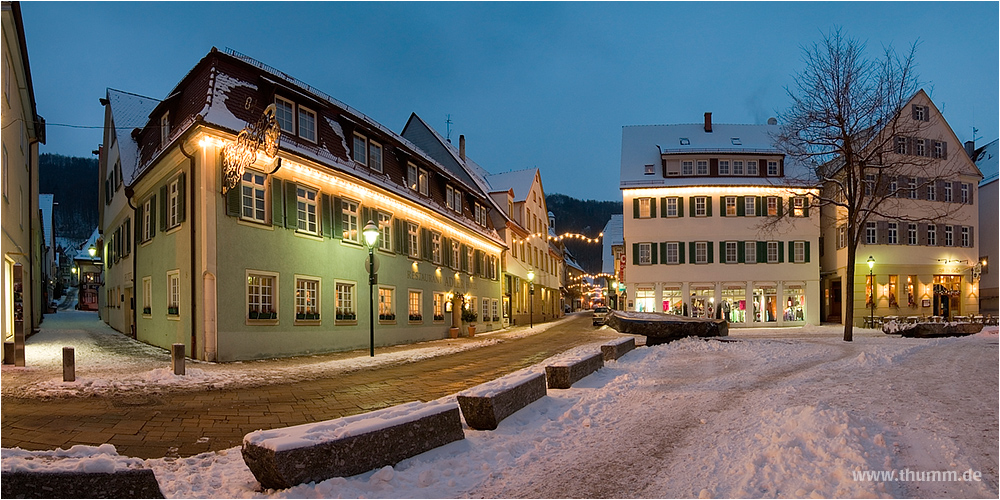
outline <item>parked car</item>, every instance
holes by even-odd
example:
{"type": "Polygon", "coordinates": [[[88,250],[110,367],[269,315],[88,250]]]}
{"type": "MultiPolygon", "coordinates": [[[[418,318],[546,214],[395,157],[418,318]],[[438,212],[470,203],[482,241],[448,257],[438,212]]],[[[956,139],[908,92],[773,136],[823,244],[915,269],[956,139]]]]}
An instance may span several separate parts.
{"type": "Polygon", "coordinates": [[[596,326],[605,324],[609,311],[607,306],[596,306],[593,311],[593,325],[596,326]]]}

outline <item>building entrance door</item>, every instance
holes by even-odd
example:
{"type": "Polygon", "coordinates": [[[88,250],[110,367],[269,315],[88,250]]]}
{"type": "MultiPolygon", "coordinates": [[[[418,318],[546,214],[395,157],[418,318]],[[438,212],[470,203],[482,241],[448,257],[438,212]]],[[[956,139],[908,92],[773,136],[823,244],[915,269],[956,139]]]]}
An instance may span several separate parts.
{"type": "Polygon", "coordinates": [[[828,312],[827,322],[842,323],[842,283],[840,279],[831,281],[830,286],[830,308],[828,312]]]}
{"type": "Polygon", "coordinates": [[[933,315],[949,319],[954,315],[961,315],[960,305],[961,275],[935,275],[933,288],[934,292],[933,301],[933,315]]]}
{"type": "Polygon", "coordinates": [[[134,322],[135,315],[133,313],[134,305],[133,288],[129,287],[124,289],[124,304],[126,306],[122,309],[125,314],[125,319],[124,324],[128,326],[128,335],[134,339],[136,336],[136,326],[134,322]]]}

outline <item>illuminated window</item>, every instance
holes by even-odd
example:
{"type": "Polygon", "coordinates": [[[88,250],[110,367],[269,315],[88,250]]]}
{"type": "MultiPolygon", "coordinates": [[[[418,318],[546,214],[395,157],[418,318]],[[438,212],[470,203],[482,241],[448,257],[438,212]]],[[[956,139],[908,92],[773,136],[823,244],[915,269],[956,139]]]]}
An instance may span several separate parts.
{"type": "Polygon", "coordinates": [[[408,320],[411,322],[422,322],[422,292],[417,290],[410,290],[408,293],[408,320]]]}
{"type": "Polygon", "coordinates": [[[387,251],[392,251],[392,239],[391,214],[379,212],[377,214],[378,223],[381,234],[378,241],[379,249],[387,251]]]}
{"type": "Polygon", "coordinates": [[[338,281],[335,285],[336,293],[336,319],[342,321],[349,321],[356,320],[356,316],[354,298],[354,293],[355,285],[352,283],[338,281]]]}
{"type": "Polygon", "coordinates": [[[167,228],[173,228],[180,224],[180,204],[181,200],[180,185],[180,179],[178,178],[171,182],[168,187],[167,210],[167,228]]]}
{"type": "Polygon", "coordinates": [[[874,222],[866,222],[865,233],[865,243],[871,245],[875,245],[877,240],[876,223],[874,222]]]}
{"type": "Polygon", "coordinates": [[[734,196],[725,197],[725,216],[737,216],[737,198],[734,196]]]}
{"type": "Polygon", "coordinates": [[[767,216],[779,216],[779,197],[767,197],[766,201],[767,203],[767,216]]]}
{"type": "Polygon", "coordinates": [[[419,226],[416,224],[411,222],[407,222],[408,250],[408,255],[413,258],[419,257],[419,226]]]}
{"type": "Polygon", "coordinates": [[[895,222],[888,222],[888,244],[898,244],[898,224],[895,222]]]}
{"type": "Polygon", "coordinates": [[[651,218],[651,198],[638,198],[639,214],[639,218],[651,218]]]}
{"type": "Polygon", "coordinates": [[[266,274],[255,272],[247,272],[247,289],[248,319],[253,320],[273,320],[277,319],[277,289],[276,285],[277,279],[277,274],[266,274]]]}
{"type": "Polygon", "coordinates": [[[432,262],[436,264],[440,264],[442,259],[442,234],[435,232],[431,232],[431,258],[432,262]]]}
{"type": "Polygon", "coordinates": [[[443,293],[435,292],[433,295],[433,321],[444,321],[444,308],[445,296],[443,293]]]}
{"type": "Polygon", "coordinates": [[[298,122],[299,136],[312,142],[317,142],[316,123],[317,114],[313,111],[303,107],[299,106],[298,111],[298,122]]]}
{"type": "Polygon", "coordinates": [[[429,175],[427,170],[423,169],[419,169],[418,179],[419,187],[419,191],[421,194],[426,196],[429,195],[429,175]]]}
{"type": "Polygon", "coordinates": [[[379,287],[378,292],[378,301],[379,321],[395,321],[395,309],[393,297],[395,289],[386,287],[379,287]]]}
{"type": "Polygon", "coordinates": [[[798,263],[802,263],[806,262],[805,241],[794,241],[792,246],[793,248],[793,253],[792,257],[794,262],[798,263]]]}
{"type": "Polygon", "coordinates": [[[297,230],[303,232],[314,234],[318,234],[317,213],[317,193],[315,190],[299,185],[296,190],[297,196],[297,230]]]}
{"type": "Polygon", "coordinates": [[[320,282],[318,278],[304,278],[296,277],[295,300],[296,320],[320,320],[319,304],[320,282]]]}
{"type": "Polygon", "coordinates": [[[408,163],[407,168],[407,184],[410,189],[414,191],[418,190],[418,169],[413,163],[408,163]]]}
{"type": "Polygon", "coordinates": [[[793,197],[793,211],[792,215],[795,217],[804,217],[806,214],[805,210],[806,198],[804,197],[793,197]]]}
{"type": "Polygon", "coordinates": [[[359,242],[359,232],[358,228],[359,212],[359,207],[358,203],[351,200],[342,199],[341,204],[342,232],[342,238],[347,241],[351,241],[357,243],[359,242]]]}

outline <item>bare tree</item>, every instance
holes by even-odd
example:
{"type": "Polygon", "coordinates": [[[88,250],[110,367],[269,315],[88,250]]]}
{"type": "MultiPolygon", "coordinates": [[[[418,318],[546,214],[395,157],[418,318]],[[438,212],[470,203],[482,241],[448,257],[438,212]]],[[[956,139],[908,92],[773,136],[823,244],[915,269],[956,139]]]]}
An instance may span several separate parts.
{"type": "Polygon", "coordinates": [[[844,341],[853,339],[855,268],[857,247],[864,240],[866,225],[871,221],[932,221],[948,216],[949,204],[916,204],[909,202],[914,189],[919,190],[958,174],[948,168],[938,143],[922,138],[921,131],[933,125],[927,116],[909,116],[906,106],[918,92],[918,83],[914,72],[916,43],[902,56],[888,46],[878,59],[866,57],[864,43],[847,37],[837,28],[819,42],[803,49],[805,69],[795,77],[794,88],[786,89],[793,104],[782,116],[781,132],[775,141],[790,161],[806,163],[821,188],[810,197],[810,204],[822,210],[824,224],[835,225],[842,234],[847,252],[847,264],[844,296],[849,303],[844,319],[844,341]],[[918,180],[915,187],[909,179],[918,180]]]}

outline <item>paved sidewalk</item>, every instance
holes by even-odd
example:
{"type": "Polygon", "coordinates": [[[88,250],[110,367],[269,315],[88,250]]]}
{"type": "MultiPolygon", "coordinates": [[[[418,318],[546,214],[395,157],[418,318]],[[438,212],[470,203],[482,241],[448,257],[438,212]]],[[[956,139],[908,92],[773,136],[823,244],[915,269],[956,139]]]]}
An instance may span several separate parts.
{"type": "MultiPolygon", "coordinates": [[[[302,424],[346,416],[416,400],[429,400],[449,395],[531,365],[576,346],[619,337],[613,329],[592,327],[589,312],[569,316],[539,333],[506,336],[481,347],[421,360],[260,386],[217,390],[169,391],[125,391],[89,397],[45,398],[7,396],[10,383],[20,383],[20,378],[5,369],[0,439],[4,448],[44,449],[67,448],[76,444],[97,445],[111,442],[122,455],[144,458],[191,455],[239,446],[245,434],[254,430],[302,424]]],[[[367,357],[367,350],[290,359],[247,363],[240,366],[248,371],[263,368],[271,364],[306,364],[334,358],[367,357]]],[[[449,339],[420,344],[472,342],[485,336],[474,339],[449,339]]],[[[376,354],[398,351],[400,347],[376,348],[376,354]]],[[[58,326],[58,321],[47,321],[42,330],[58,326]]]]}

